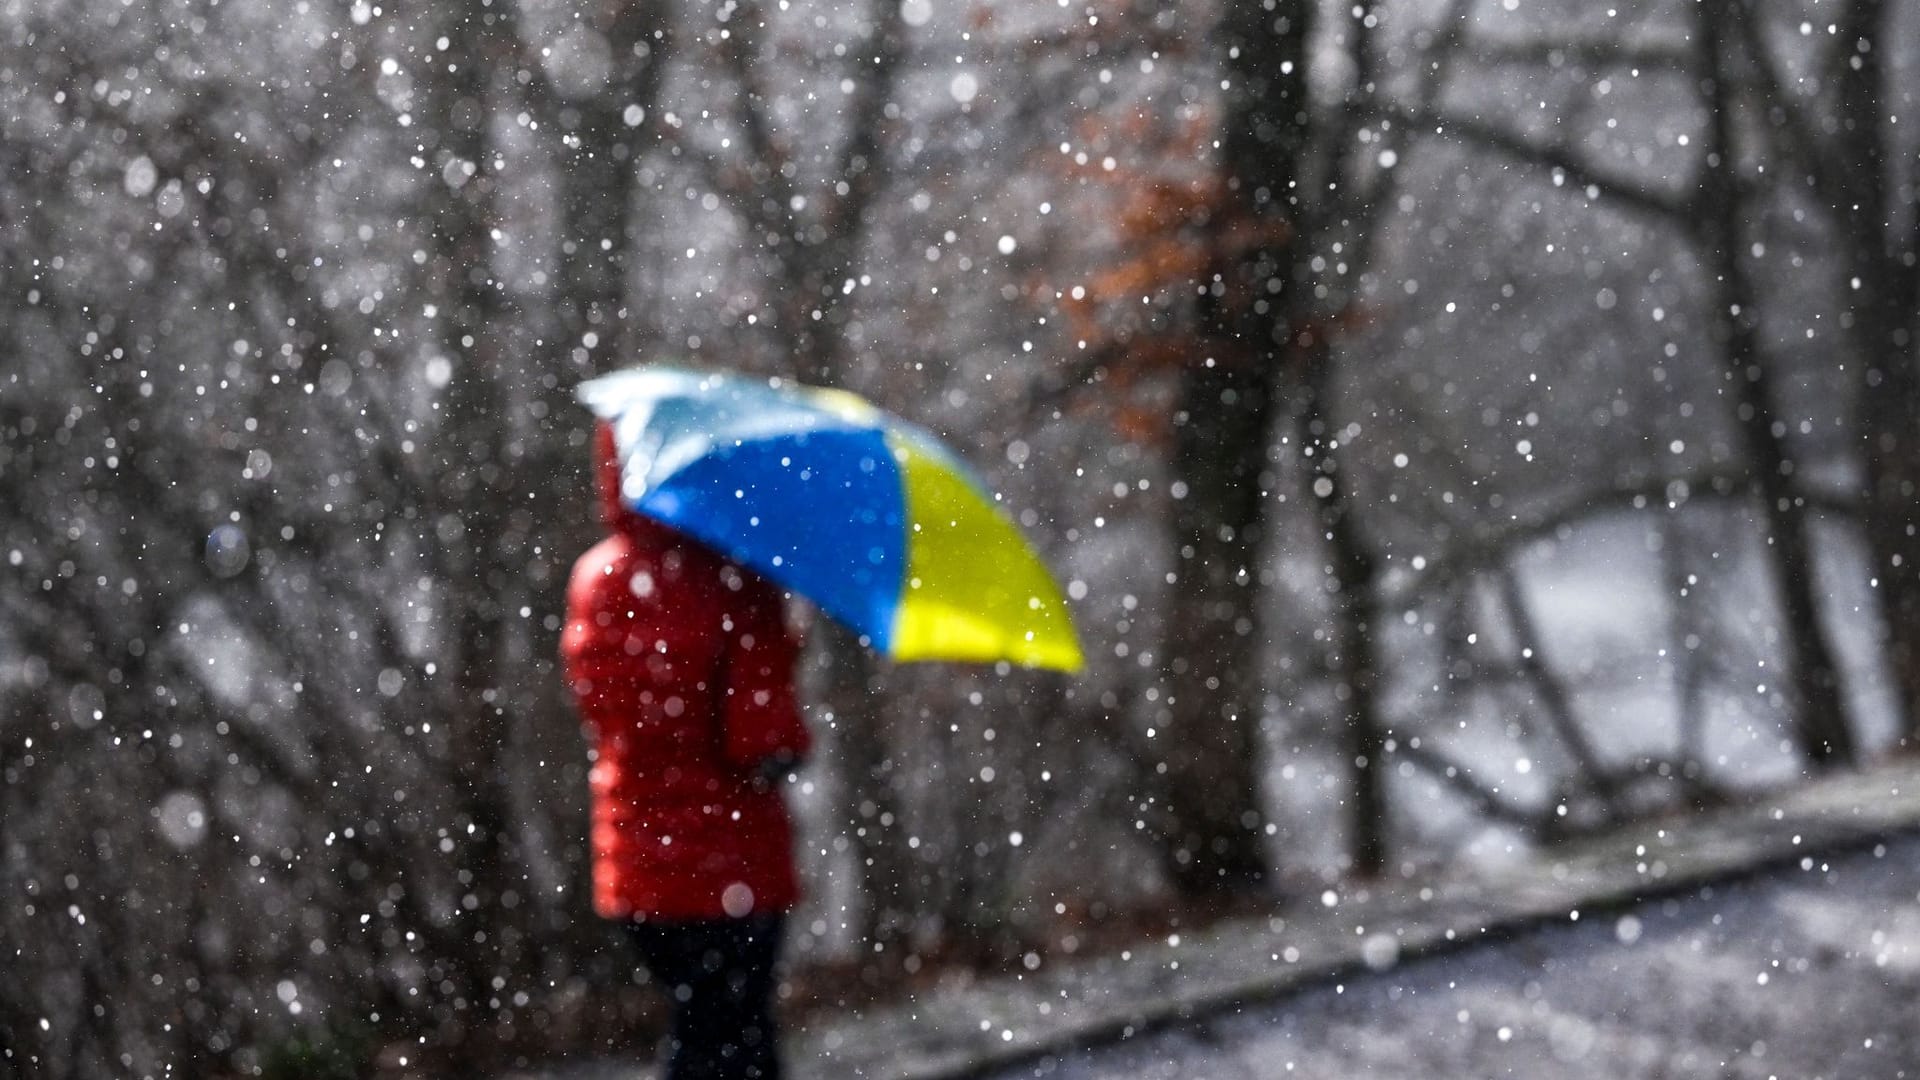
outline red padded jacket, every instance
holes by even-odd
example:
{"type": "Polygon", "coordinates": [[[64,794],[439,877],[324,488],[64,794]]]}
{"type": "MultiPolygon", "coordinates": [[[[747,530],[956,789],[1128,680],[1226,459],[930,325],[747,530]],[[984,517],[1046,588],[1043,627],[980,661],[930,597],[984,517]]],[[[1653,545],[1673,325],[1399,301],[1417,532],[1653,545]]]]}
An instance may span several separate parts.
{"type": "Polygon", "coordinates": [[[797,646],[785,624],[783,595],[777,588],[697,542],[623,507],[611,434],[602,424],[595,445],[603,516],[612,534],[579,558],[572,572],[562,650],[565,671],[597,752],[591,772],[594,906],[604,918],[694,920],[789,910],[798,898],[789,819],[779,790],[757,779],[768,759],[805,757],[810,742],[797,710],[792,681],[797,646]]]}

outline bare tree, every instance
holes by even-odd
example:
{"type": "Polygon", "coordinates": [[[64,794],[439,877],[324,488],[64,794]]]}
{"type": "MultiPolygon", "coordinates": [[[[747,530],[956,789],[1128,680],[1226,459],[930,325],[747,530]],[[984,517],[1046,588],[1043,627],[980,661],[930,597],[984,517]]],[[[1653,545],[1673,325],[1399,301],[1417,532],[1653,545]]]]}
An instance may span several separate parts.
{"type": "Polygon", "coordinates": [[[1852,0],[1828,24],[1830,44],[1813,52],[1810,78],[1791,80],[1783,73],[1789,51],[1778,48],[1765,5],[1742,2],[1726,10],[1734,75],[1750,74],[1756,97],[1765,104],[1765,139],[1777,158],[1807,182],[1814,200],[1831,218],[1847,281],[1842,310],[1851,349],[1858,359],[1865,522],[1883,602],[1889,655],[1908,736],[1920,717],[1920,645],[1913,636],[1920,619],[1920,581],[1912,570],[1920,556],[1912,517],[1918,462],[1910,425],[1920,392],[1920,211],[1912,192],[1911,147],[1901,145],[1892,113],[1906,93],[1891,55],[1911,9],[1883,0],[1852,0]]]}

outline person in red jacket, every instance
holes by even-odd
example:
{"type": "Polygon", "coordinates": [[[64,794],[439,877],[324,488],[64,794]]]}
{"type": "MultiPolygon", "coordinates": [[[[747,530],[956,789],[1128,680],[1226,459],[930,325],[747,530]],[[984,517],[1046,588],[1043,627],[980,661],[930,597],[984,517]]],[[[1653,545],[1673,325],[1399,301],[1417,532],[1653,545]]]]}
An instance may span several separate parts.
{"type": "Polygon", "coordinates": [[[591,771],[593,898],[596,913],[627,925],[650,971],[675,999],[668,1080],[715,1077],[775,1080],[779,1073],[770,1003],[783,918],[799,898],[790,824],[779,784],[810,748],[792,687],[797,645],[786,625],[784,595],[774,586],[685,535],[642,517],[624,505],[611,430],[603,423],[596,432],[595,455],[603,518],[611,534],[577,560],[570,581],[562,651],[565,673],[597,751],[591,771]]]}

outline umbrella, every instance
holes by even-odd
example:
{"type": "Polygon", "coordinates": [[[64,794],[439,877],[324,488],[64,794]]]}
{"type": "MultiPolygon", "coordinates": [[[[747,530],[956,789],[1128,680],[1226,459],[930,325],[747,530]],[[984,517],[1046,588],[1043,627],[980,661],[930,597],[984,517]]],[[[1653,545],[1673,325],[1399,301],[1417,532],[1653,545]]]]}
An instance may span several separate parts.
{"type": "Polygon", "coordinates": [[[1083,662],[1065,603],[1044,566],[966,466],[932,435],[847,392],[723,374],[650,365],[593,379],[578,387],[579,400],[611,426],[621,466],[623,500],[640,513],[686,533],[810,600],[895,660],[1010,661],[1029,666],[1076,672],[1083,662]]]}

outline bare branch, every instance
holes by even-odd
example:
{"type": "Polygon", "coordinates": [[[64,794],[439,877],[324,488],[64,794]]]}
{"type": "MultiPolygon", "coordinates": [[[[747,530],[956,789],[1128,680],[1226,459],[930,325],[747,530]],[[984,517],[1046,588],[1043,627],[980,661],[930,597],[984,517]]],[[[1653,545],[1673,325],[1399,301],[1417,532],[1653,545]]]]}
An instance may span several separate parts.
{"type": "Polygon", "coordinates": [[[756,3],[748,3],[736,13],[730,34],[719,52],[740,89],[737,111],[745,149],[751,160],[764,168],[772,202],[779,208],[770,214],[762,209],[765,200],[753,200],[751,186],[729,181],[713,154],[702,155],[702,165],[715,188],[728,194],[736,208],[761,236],[778,229],[782,223],[774,218],[792,205],[793,185],[784,168],[791,160],[785,149],[774,140],[764,109],[769,96],[760,76],[762,67],[758,53],[758,36],[752,28],[765,26],[756,3]]]}
{"type": "MultiPolygon", "coordinates": [[[[1416,103],[1418,108],[1427,109],[1440,99],[1456,58],[1461,54],[1465,45],[1473,0],[1451,0],[1442,18],[1440,35],[1422,66],[1416,103]]],[[[1362,275],[1372,265],[1372,253],[1379,236],[1379,219],[1387,207],[1393,204],[1404,168],[1386,168],[1377,184],[1348,211],[1357,221],[1354,238],[1355,251],[1353,262],[1362,275]]],[[[1404,158],[1407,145],[1414,133],[1412,125],[1394,125],[1387,134],[1385,149],[1404,158]]],[[[1366,88],[1368,110],[1362,110],[1360,116],[1377,106],[1380,99],[1376,90],[1366,88]]],[[[1371,57],[1371,49],[1360,47],[1355,52],[1371,57]]],[[[1357,192],[1361,185],[1348,185],[1357,192]]]]}
{"type": "Polygon", "coordinates": [[[905,28],[900,5],[892,0],[872,0],[868,8],[873,27],[870,48],[850,50],[860,62],[864,75],[856,81],[856,94],[848,110],[850,130],[840,158],[839,175],[845,178],[849,189],[833,206],[827,222],[829,236],[852,236],[882,184],[880,137],[886,107],[906,51],[905,28]]]}
{"type": "Polygon", "coordinates": [[[1128,348],[1122,343],[1110,341],[1080,351],[1070,363],[1061,368],[1042,371],[1026,396],[1028,417],[1040,417],[1065,406],[1075,394],[1097,381],[1105,369],[1124,360],[1128,348]]]}
{"type": "Polygon", "coordinates": [[[1565,527],[1608,513],[1640,509],[1663,504],[1672,483],[1683,478],[1697,498],[1725,483],[1744,483],[1744,473],[1717,471],[1687,478],[1658,477],[1640,478],[1618,483],[1603,491],[1582,493],[1578,499],[1532,515],[1478,529],[1428,557],[1428,570],[1390,591],[1391,596],[1415,589],[1432,590],[1493,566],[1519,546],[1556,536],[1565,527]]]}
{"type": "Polygon", "coordinates": [[[1510,563],[1499,566],[1496,576],[1503,605],[1511,622],[1518,649],[1518,663],[1533,689],[1533,696],[1543,710],[1556,735],[1573,759],[1580,778],[1601,802],[1610,818],[1619,810],[1617,788],[1576,716],[1570,693],[1556,671],[1546,662],[1543,639],[1516,572],[1510,563]]]}
{"type": "Polygon", "coordinates": [[[1512,804],[1498,795],[1496,790],[1471,779],[1469,767],[1456,762],[1442,752],[1424,745],[1414,745],[1402,742],[1393,751],[1393,756],[1402,757],[1466,799],[1484,816],[1518,827],[1530,833],[1538,834],[1543,826],[1539,816],[1512,804]]]}
{"type": "MultiPolygon", "coordinates": [[[[1630,511],[1674,511],[1667,502],[1678,485],[1684,485],[1687,502],[1749,499],[1751,478],[1744,470],[1718,468],[1685,475],[1629,478],[1601,491],[1584,492],[1564,504],[1466,532],[1445,548],[1428,556],[1427,570],[1390,583],[1383,595],[1389,602],[1408,593],[1439,588],[1475,572],[1497,566],[1513,549],[1557,536],[1565,529],[1606,514],[1630,511]]],[[[1797,494],[1811,510],[1841,518],[1855,518],[1863,511],[1857,496],[1851,493],[1815,489],[1797,494]]]]}
{"type": "Polygon", "coordinates": [[[1692,50],[1675,44],[1667,38],[1572,38],[1548,40],[1530,40],[1514,37],[1485,39],[1476,42],[1473,52],[1475,59],[1485,64],[1517,64],[1546,66],[1557,69],[1571,65],[1594,67],[1622,67],[1646,71],[1685,71],[1692,65],[1692,50]]]}
{"type": "Polygon", "coordinates": [[[1816,195],[1821,203],[1832,204],[1849,185],[1843,172],[1835,171],[1832,150],[1815,129],[1800,99],[1787,91],[1776,61],[1761,32],[1760,17],[1751,0],[1743,0],[1737,6],[1741,16],[1736,21],[1738,36],[1753,67],[1757,84],[1755,88],[1766,105],[1779,109],[1785,122],[1785,133],[1779,141],[1787,159],[1813,181],[1816,195]]]}
{"type": "Polygon", "coordinates": [[[1697,630],[1706,630],[1706,623],[1697,612],[1696,583],[1688,580],[1690,545],[1687,535],[1677,522],[1670,519],[1662,530],[1663,539],[1661,563],[1668,607],[1668,646],[1677,686],[1681,755],[1690,760],[1700,759],[1704,747],[1705,711],[1703,707],[1705,684],[1704,670],[1695,648],[1688,645],[1687,638],[1697,630]]]}
{"type": "Polygon", "coordinates": [[[1437,138],[1450,139],[1490,151],[1511,161],[1547,173],[1557,183],[1574,191],[1590,191],[1597,199],[1648,215],[1667,219],[1691,228],[1694,220],[1694,199],[1677,193],[1642,187],[1628,181],[1598,174],[1566,146],[1544,146],[1476,119],[1448,116],[1426,108],[1406,109],[1387,107],[1375,111],[1375,118],[1393,120],[1437,138]]]}

